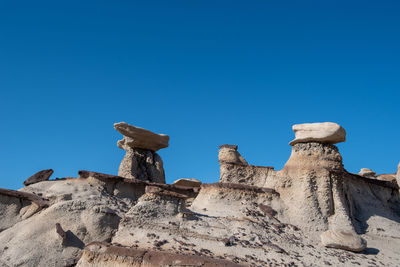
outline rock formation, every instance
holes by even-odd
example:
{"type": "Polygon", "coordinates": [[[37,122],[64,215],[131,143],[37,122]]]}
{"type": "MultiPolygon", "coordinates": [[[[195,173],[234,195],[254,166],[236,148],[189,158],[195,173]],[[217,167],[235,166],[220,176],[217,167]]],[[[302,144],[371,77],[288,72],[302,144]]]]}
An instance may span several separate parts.
{"type": "Polygon", "coordinates": [[[53,170],[51,169],[47,169],[38,172],[31,176],[22,183],[25,185],[25,186],[39,182],[49,180],[50,176],[53,174],[53,170]]]}
{"type": "Polygon", "coordinates": [[[155,182],[161,183],[165,183],[165,176],[162,159],[156,152],[157,151],[168,146],[169,136],[162,134],[157,134],[139,127],[132,126],[124,122],[114,123],[114,128],[122,134],[124,135],[124,138],[117,143],[120,148],[126,151],[125,156],[120,165],[118,175],[123,177],[139,179],[139,180],[155,182]]]}
{"type": "Polygon", "coordinates": [[[400,164],[399,162],[397,171],[396,176],[396,180],[398,185],[400,186],[400,164]]]}
{"type": "Polygon", "coordinates": [[[191,179],[179,179],[173,182],[173,185],[188,187],[190,187],[197,188],[201,186],[201,181],[197,179],[193,179],[193,178],[191,179]]]}
{"type": "Polygon", "coordinates": [[[367,177],[370,178],[375,178],[376,176],[376,172],[375,172],[368,168],[362,168],[358,174],[361,176],[367,177]]]}
{"type": "MultiPolygon", "coordinates": [[[[345,136],[331,138],[342,130],[331,132],[321,139],[321,135],[313,134],[326,131],[315,126],[295,129],[311,129],[313,138],[293,143],[291,156],[281,170],[248,164],[234,145],[222,145],[219,151],[220,179],[218,183],[205,184],[195,179],[179,179],[173,185],[165,184],[163,180],[155,182],[157,174],[147,171],[156,166],[154,162],[137,160],[138,154],[132,154],[125,160],[141,164],[130,164],[129,171],[120,172],[118,176],[88,171],[78,171],[78,177],[39,181],[27,185],[18,191],[0,189],[0,267],[13,266],[143,266],[330,266],[397,266],[400,261],[400,208],[399,186],[395,181],[368,177],[346,172],[339,150],[333,143],[344,140],[345,136]]],[[[156,150],[168,145],[164,137],[159,140],[156,134],[124,124],[118,124],[117,128],[125,135],[121,145],[127,152],[131,150],[154,155],[156,150]]]]}
{"type": "Polygon", "coordinates": [[[298,143],[312,142],[316,142],[329,144],[333,144],[345,141],[346,132],[341,126],[335,123],[329,122],[323,123],[312,123],[298,124],[293,126],[293,130],[296,138],[289,143],[292,146],[298,143]]]}

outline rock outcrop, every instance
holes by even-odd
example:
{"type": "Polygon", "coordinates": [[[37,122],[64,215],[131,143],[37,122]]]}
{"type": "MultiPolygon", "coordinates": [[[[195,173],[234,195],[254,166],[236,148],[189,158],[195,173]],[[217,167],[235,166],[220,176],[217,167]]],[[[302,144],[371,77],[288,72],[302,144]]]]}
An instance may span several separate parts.
{"type": "MultiPolygon", "coordinates": [[[[59,178],[53,181],[45,180],[29,184],[17,191],[0,188],[0,267],[13,266],[142,266],[325,266],[397,266],[400,261],[400,205],[399,186],[392,180],[379,175],[369,177],[346,172],[339,149],[329,141],[306,141],[293,144],[291,156],[282,169],[276,172],[272,167],[255,166],[248,164],[233,145],[222,145],[219,152],[220,182],[208,184],[195,179],[180,179],[173,184],[165,184],[163,179],[155,183],[157,175],[148,171],[155,164],[148,161],[132,165],[128,171],[119,176],[81,170],[78,178],[59,178]]],[[[156,153],[153,149],[133,147],[123,141],[120,146],[133,153],[156,153]]],[[[122,133],[133,136],[131,128],[123,124],[122,133]]],[[[130,162],[138,162],[138,154],[133,154],[130,162]]]]}
{"type": "Polygon", "coordinates": [[[183,179],[179,179],[173,182],[173,185],[175,185],[187,187],[191,187],[196,188],[200,187],[202,183],[201,182],[200,180],[191,178],[192,179],[188,179],[182,178],[183,179]]]}
{"type": "Polygon", "coordinates": [[[335,123],[329,122],[323,123],[313,123],[297,124],[293,126],[293,130],[295,133],[295,139],[288,143],[293,146],[298,143],[315,142],[330,144],[336,144],[334,143],[344,142],[346,137],[346,133],[344,129],[339,125],[335,123]]]}
{"type": "Polygon", "coordinates": [[[368,168],[362,168],[358,174],[365,177],[371,178],[375,178],[376,176],[376,172],[375,172],[368,168]]]}
{"type": "Polygon", "coordinates": [[[249,165],[247,162],[238,151],[238,145],[221,145],[219,151],[218,157],[220,166],[220,177],[219,181],[222,183],[244,183],[255,186],[264,186],[265,182],[269,176],[273,175],[273,167],[268,167],[249,165]]]}
{"type": "Polygon", "coordinates": [[[139,127],[132,126],[124,122],[114,123],[114,128],[122,134],[124,135],[124,138],[117,143],[120,148],[126,151],[125,156],[120,165],[118,175],[123,177],[139,179],[139,180],[155,182],[161,183],[165,183],[165,176],[162,158],[155,152],[162,148],[168,147],[169,136],[162,134],[157,134],[139,127]]]}
{"type": "Polygon", "coordinates": [[[31,176],[22,183],[25,185],[25,186],[43,181],[49,180],[50,176],[53,174],[53,170],[51,169],[47,169],[38,172],[31,176]]]}
{"type": "Polygon", "coordinates": [[[399,162],[397,171],[396,176],[396,180],[399,187],[400,187],[400,164],[399,162]]]}

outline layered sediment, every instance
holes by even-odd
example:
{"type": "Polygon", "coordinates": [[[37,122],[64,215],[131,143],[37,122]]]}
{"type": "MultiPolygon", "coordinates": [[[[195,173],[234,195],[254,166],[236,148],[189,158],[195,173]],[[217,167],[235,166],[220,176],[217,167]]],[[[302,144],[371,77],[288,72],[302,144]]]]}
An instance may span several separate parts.
{"type": "Polygon", "coordinates": [[[0,266],[240,266],[396,266],[400,261],[398,250],[400,246],[400,206],[399,187],[395,179],[365,170],[360,175],[347,172],[338,148],[333,144],[345,140],[344,129],[333,123],[298,126],[290,158],[279,172],[270,167],[250,165],[239,152],[236,145],[222,145],[219,150],[220,182],[208,184],[196,179],[179,179],[173,184],[165,184],[165,176],[154,160],[155,151],[169,145],[166,136],[155,134],[143,129],[125,124],[118,124],[117,128],[124,136],[122,146],[130,156],[126,159],[127,165],[116,175],[80,170],[79,177],[48,180],[50,171],[44,172],[44,176],[38,175],[18,191],[0,189],[0,266]]]}

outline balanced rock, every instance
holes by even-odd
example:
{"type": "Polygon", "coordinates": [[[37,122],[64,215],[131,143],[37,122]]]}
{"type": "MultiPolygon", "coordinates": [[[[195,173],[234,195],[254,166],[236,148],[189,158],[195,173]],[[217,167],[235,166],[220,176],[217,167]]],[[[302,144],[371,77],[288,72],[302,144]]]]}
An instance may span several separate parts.
{"type": "Polygon", "coordinates": [[[356,252],[361,252],[366,248],[367,242],[362,238],[352,231],[338,230],[329,230],[321,234],[321,240],[322,244],[326,247],[332,248],[336,248],[356,252]]]}
{"type": "Polygon", "coordinates": [[[333,144],[346,141],[346,131],[339,125],[335,123],[329,122],[323,123],[309,123],[292,125],[294,126],[292,128],[295,133],[295,139],[288,143],[293,146],[298,143],[316,142],[321,143],[333,144]]]}
{"type": "Polygon", "coordinates": [[[118,146],[128,146],[132,148],[138,148],[148,150],[157,151],[160,149],[168,147],[169,136],[162,134],[157,134],[148,130],[130,125],[124,122],[114,123],[114,128],[122,134],[124,135],[124,139],[119,141],[118,146]]]}
{"type": "Polygon", "coordinates": [[[31,176],[22,183],[26,186],[27,186],[31,184],[37,183],[42,181],[46,181],[49,180],[50,176],[53,174],[53,170],[51,169],[47,169],[38,172],[31,176]]]}
{"type": "Polygon", "coordinates": [[[375,172],[368,168],[362,168],[359,173],[360,176],[362,176],[370,178],[375,178],[376,176],[376,172],[375,172]]]}
{"type": "Polygon", "coordinates": [[[124,135],[124,138],[117,143],[118,147],[126,151],[125,156],[120,165],[119,169],[118,176],[129,178],[133,178],[146,181],[161,183],[165,183],[165,176],[162,159],[155,151],[156,151],[162,148],[168,147],[169,136],[161,134],[157,134],[139,127],[132,126],[124,122],[122,122],[113,124],[115,129],[124,135]]]}
{"type": "Polygon", "coordinates": [[[191,178],[193,179],[179,179],[173,182],[173,185],[183,186],[186,187],[190,187],[194,188],[196,187],[200,187],[202,183],[200,180],[191,178]]]}

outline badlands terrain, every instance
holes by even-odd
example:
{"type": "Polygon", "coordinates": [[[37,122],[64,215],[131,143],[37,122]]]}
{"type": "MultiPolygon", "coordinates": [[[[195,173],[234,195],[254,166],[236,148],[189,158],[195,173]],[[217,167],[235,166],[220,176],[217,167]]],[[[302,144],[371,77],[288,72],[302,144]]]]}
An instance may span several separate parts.
{"type": "Polygon", "coordinates": [[[237,145],[221,145],[218,156],[220,167],[219,183],[205,184],[196,179],[181,179],[166,185],[163,161],[156,151],[168,147],[169,137],[121,122],[113,125],[123,136],[117,146],[126,151],[117,176],[82,170],[78,172],[78,177],[67,177],[50,180],[53,170],[43,170],[28,178],[19,191],[0,189],[0,266],[135,266],[139,267],[174,266],[400,266],[400,204],[399,191],[400,173],[378,174],[365,167],[357,174],[346,171],[339,151],[335,144],[346,140],[346,131],[336,123],[316,123],[293,125],[295,139],[290,142],[292,154],[281,171],[270,167],[250,165],[240,153],[237,145]]]}

